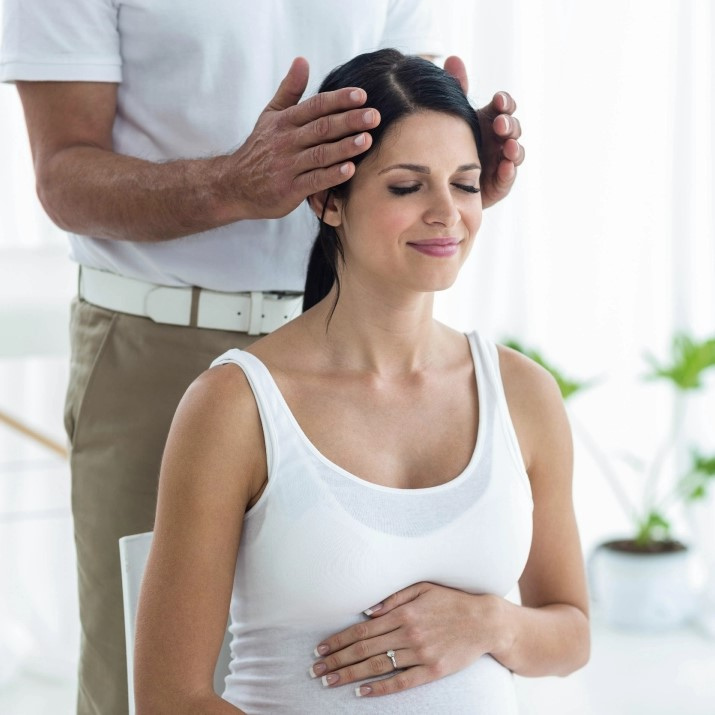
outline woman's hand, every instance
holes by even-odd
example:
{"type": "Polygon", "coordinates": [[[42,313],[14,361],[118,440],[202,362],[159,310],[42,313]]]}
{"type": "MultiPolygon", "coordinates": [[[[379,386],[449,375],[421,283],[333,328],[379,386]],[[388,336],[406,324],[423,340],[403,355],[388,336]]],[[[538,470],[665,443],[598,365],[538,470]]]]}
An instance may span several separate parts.
{"type": "Polygon", "coordinates": [[[391,673],[398,668],[394,676],[358,686],[355,691],[358,696],[380,696],[400,691],[433,681],[464,668],[495,647],[500,599],[490,595],[476,595],[422,581],[398,592],[365,612],[371,619],[355,625],[322,641],[315,650],[322,658],[309,669],[312,677],[321,677],[324,685],[334,687],[391,673]],[[394,652],[395,665],[387,653],[394,652]]]}

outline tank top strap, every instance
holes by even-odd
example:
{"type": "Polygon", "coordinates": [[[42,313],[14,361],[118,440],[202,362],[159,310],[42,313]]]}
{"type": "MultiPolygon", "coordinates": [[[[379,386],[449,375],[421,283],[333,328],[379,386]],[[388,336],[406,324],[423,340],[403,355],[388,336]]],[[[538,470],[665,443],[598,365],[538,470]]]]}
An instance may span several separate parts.
{"type": "Polygon", "coordinates": [[[467,335],[471,347],[477,373],[481,376],[480,387],[487,390],[486,403],[494,405],[494,428],[499,425],[503,431],[504,437],[511,456],[518,469],[523,472],[525,467],[518,440],[510,414],[502,380],[499,362],[499,355],[496,343],[485,338],[475,331],[467,335]]]}
{"type": "Polygon", "coordinates": [[[274,473],[278,459],[281,441],[280,436],[285,435],[287,425],[278,423],[285,418],[282,397],[268,369],[257,357],[245,351],[233,348],[211,362],[210,368],[230,363],[235,364],[241,368],[247,378],[257,404],[262,426],[266,450],[267,468],[269,482],[274,473]]]}

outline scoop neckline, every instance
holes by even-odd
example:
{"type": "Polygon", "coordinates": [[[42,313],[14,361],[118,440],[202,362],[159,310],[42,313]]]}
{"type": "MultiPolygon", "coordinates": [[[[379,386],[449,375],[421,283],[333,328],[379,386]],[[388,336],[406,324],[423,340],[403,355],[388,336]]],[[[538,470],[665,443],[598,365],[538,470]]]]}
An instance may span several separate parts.
{"type": "Polygon", "coordinates": [[[305,448],[316,458],[327,466],[354,482],[383,492],[405,494],[422,494],[440,491],[453,488],[466,479],[473,469],[473,465],[477,462],[483,449],[482,445],[484,440],[483,417],[485,413],[484,392],[479,368],[481,364],[478,358],[476,344],[472,334],[465,334],[469,347],[474,367],[474,380],[477,391],[477,401],[479,412],[476,438],[470,459],[465,467],[461,472],[450,479],[440,484],[428,487],[407,488],[403,487],[392,487],[385,485],[377,484],[355,474],[337,464],[321,452],[308,437],[293,413],[269,369],[262,360],[255,355],[244,350],[241,351],[255,360],[265,372],[275,391],[281,406],[294,428],[305,448]]]}

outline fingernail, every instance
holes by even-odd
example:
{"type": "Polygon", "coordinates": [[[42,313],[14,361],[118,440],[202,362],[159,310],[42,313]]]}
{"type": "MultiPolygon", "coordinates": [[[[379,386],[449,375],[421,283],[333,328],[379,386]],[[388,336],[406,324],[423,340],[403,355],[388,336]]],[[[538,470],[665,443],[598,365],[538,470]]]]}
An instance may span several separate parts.
{"type": "Polygon", "coordinates": [[[383,607],[383,603],[379,603],[374,606],[363,611],[363,613],[367,616],[369,616],[382,609],[383,607]]]}
{"type": "Polygon", "coordinates": [[[338,682],[339,678],[339,675],[335,673],[331,673],[322,677],[321,681],[322,681],[323,686],[327,687],[338,682]]]}
{"type": "Polygon", "coordinates": [[[364,123],[369,124],[373,122],[374,118],[374,114],[372,110],[367,110],[367,111],[363,113],[363,119],[364,123]]]}
{"type": "Polygon", "coordinates": [[[311,678],[315,678],[323,674],[327,670],[327,666],[323,663],[317,663],[312,666],[309,670],[309,675],[310,673],[311,678]]]}
{"type": "Polygon", "coordinates": [[[348,175],[350,171],[350,165],[348,164],[343,164],[340,168],[340,173],[343,175],[348,175]]]}
{"type": "Polygon", "coordinates": [[[320,657],[328,653],[329,651],[329,646],[325,644],[320,645],[314,649],[314,653],[315,657],[320,657]]]}
{"type": "Polygon", "coordinates": [[[508,105],[508,96],[503,92],[498,92],[498,94],[502,99],[503,106],[506,108],[508,105]]]}
{"type": "Polygon", "coordinates": [[[354,138],[354,144],[357,146],[363,146],[365,143],[366,139],[365,134],[361,134],[354,138]]]}
{"type": "Polygon", "coordinates": [[[368,695],[372,692],[372,688],[370,686],[362,685],[364,686],[360,686],[355,689],[355,694],[357,697],[361,697],[367,695],[368,695]]]}
{"type": "Polygon", "coordinates": [[[350,94],[350,99],[356,102],[362,101],[363,97],[362,92],[359,90],[353,90],[350,94]]]}

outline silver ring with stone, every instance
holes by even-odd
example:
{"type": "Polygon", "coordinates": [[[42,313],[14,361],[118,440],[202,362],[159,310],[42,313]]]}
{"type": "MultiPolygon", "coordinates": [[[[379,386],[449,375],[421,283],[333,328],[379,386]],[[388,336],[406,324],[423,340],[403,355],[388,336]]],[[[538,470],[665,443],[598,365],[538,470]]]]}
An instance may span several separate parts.
{"type": "Polygon", "coordinates": [[[386,655],[391,661],[394,670],[398,669],[394,650],[391,649],[386,652],[386,655]]]}

